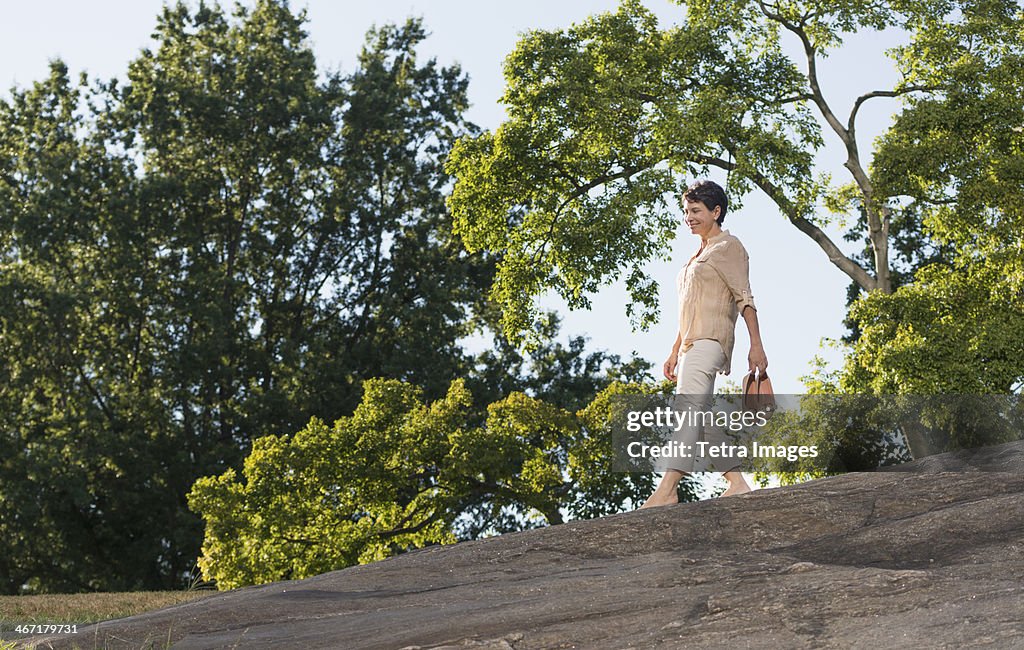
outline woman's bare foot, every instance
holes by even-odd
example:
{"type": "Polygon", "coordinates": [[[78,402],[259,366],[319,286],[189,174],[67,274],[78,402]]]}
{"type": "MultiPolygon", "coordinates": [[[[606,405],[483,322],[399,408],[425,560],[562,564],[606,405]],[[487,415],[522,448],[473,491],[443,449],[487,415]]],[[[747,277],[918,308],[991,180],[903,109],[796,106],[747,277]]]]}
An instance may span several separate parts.
{"type": "Polygon", "coordinates": [[[639,509],[675,504],[678,503],[677,485],[681,479],[686,474],[678,470],[670,469],[665,472],[655,491],[639,509]]]}
{"type": "Polygon", "coordinates": [[[736,495],[750,492],[752,490],[745,480],[741,472],[737,471],[726,472],[725,476],[729,482],[729,486],[725,492],[721,495],[723,497],[736,495]]]}
{"type": "Polygon", "coordinates": [[[645,502],[639,509],[675,504],[678,503],[678,494],[674,488],[671,493],[665,494],[658,490],[648,498],[645,502]]]}
{"type": "Polygon", "coordinates": [[[721,496],[729,496],[751,492],[751,488],[744,483],[744,485],[740,486],[731,485],[721,496]]]}

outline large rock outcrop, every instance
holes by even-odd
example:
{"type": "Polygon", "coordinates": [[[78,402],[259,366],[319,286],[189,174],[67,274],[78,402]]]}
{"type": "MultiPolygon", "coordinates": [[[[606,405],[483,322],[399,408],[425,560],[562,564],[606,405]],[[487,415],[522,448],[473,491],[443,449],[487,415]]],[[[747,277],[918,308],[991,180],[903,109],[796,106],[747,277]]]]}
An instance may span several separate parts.
{"type": "Polygon", "coordinates": [[[732,647],[755,648],[1024,647],[1024,442],[923,460],[904,468],[918,470],[851,474],[739,496],[645,510],[443,547],[431,547],[380,562],[297,581],[236,590],[195,602],[79,630],[79,635],[32,640],[41,647],[306,648],[579,648],[732,647]]]}

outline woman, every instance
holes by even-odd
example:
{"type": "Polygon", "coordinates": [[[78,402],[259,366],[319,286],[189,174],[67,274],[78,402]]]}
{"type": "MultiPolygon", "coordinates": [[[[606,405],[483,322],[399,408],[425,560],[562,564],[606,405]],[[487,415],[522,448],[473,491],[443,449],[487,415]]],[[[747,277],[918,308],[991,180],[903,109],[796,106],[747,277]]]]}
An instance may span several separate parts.
{"type": "MultiPolygon", "coordinates": [[[[692,233],[701,237],[701,247],[681,271],[677,279],[677,287],[680,304],[679,330],[670,355],[663,365],[664,377],[677,382],[676,394],[711,398],[717,373],[730,374],[737,316],[741,314],[748,328],[751,345],[748,360],[749,371],[765,372],[768,364],[761,339],[757,315],[749,285],[749,257],[738,239],[722,228],[728,205],[724,190],[716,183],[706,180],[691,184],[684,196],[685,221],[692,233]]],[[[668,468],[652,496],[643,504],[642,508],[677,503],[677,484],[687,473],[687,467],[680,459],[673,463],[680,469],[668,468]]],[[[751,489],[735,466],[724,474],[730,484],[723,496],[745,493],[751,489]]]]}

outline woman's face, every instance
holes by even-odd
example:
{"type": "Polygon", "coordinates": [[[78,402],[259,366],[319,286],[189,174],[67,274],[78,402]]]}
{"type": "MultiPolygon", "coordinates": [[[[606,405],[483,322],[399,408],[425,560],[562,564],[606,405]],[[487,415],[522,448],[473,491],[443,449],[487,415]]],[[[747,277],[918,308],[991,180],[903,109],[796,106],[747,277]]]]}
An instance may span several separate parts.
{"type": "Polygon", "coordinates": [[[718,226],[716,219],[719,215],[721,211],[721,207],[716,207],[714,211],[709,211],[703,202],[699,201],[690,201],[684,198],[684,206],[685,222],[690,228],[692,233],[703,237],[714,231],[718,226]]]}

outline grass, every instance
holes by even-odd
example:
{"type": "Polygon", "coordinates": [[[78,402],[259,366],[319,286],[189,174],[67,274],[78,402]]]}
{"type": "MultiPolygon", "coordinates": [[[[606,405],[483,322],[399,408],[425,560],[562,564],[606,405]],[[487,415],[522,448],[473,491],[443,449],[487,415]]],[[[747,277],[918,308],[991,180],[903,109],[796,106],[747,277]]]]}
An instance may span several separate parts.
{"type": "MultiPolygon", "coordinates": [[[[106,620],[130,616],[213,595],[218,592],[206,590],[182,591],[59,594],[13,596],[0,596],[0,633],[11,633],[17,624],[73,624],[84,625],[106,620]]],[[[4,650],[4,642],[0,639],[0,650],[4,650]]]]}

